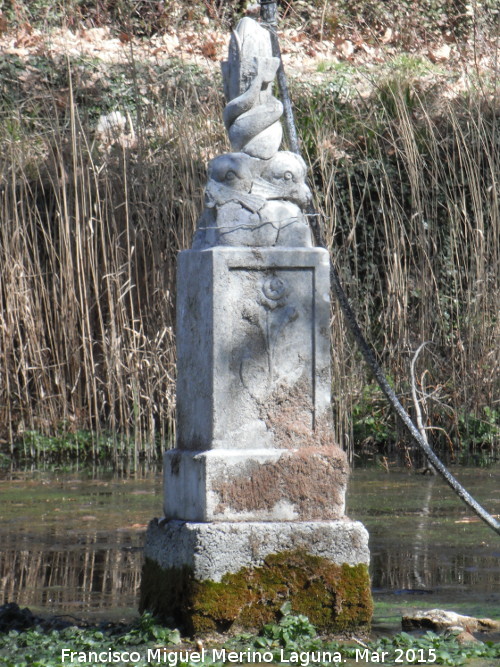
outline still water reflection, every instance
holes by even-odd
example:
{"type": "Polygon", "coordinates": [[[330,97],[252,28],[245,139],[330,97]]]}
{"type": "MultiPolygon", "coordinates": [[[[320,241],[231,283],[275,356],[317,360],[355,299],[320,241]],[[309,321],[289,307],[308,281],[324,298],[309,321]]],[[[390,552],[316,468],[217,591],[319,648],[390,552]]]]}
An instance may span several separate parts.
{"type": "MultiPolygon", "coordinates": [[[[371,563],[372,579],[375,601],[379,603],[377,611],[379,625],[383,626],[384,612],[387,619],[401,616],[410,607],[430,608],[442,607],[466,614],[500,618],[500,537],[474,515],[439,477],[417,475],[410,471],[391,471],[355,470],[348,498],[348,511],[350,515],[363,521],[370,532],[371,563]]],[[[498,516],[500,512],[500,465],[487,468],[455,468],[451,471],[489,512],[498,516]]]]}
{"type": "Polygon", "coordinates": [[[138,590],[142,564],[142,546],[147,523],[161,508],[161,474],[157,472],[122,477],[106,472],[95,471],[74,473],[26,472],[3,475],[0,481],[0,602],[14,601],[35,611],[58,614],[65,613],[88,618],[103,616],[111,620],[126,619],[136,614],[138,590]]]}
{"type": "MultiPolygon", "coordinates": [[[[123,476],[101,471],[69,473],[35,471],[29,472],[0,473],[0,603],[14,601],[39,613],[70,614],[79,617],[129,620],[136,612],[142,562],[142,547],[147,521],[161,513],[161,472],[146,472],[123,476]]],[[[373,588],[378,599],[401,608],[418,598],[418,605],[436,606],[435,601],[449,600],[457,611],[489,613],[500,618],[500,539],[487,527],[475,519],[440,479],[415,475],[411,471],[355,470],[352,476],[348,498],[348,515],[364,522],[370,532],[373,588]]],[[[500,514],[500,465],[486,469],[461,469],[456,475],[492,513],[500,514]]]]}

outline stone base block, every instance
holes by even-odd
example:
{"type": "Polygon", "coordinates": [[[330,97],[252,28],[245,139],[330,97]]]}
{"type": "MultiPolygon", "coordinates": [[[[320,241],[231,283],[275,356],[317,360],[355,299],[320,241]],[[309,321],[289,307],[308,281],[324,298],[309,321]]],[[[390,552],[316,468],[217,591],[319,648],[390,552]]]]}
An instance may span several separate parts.
{"type": "Polygon", "coordinates": [[[213,450],[206,452],[194,452],[179,450],[169,450],[164,457],[164,511],[166,519],[177,519],[197,522],[218,521],[309,521],[338,519],[344,515],[348,467],[345,453],[336,446],[324,447],[304,447],[298,450],[269,449],[249,450],[213,450]]]}
{"type": "Polygon", "coordinates": [[[368,535],[362,524],[345,519],[327,522],[267,522],[195,524],[176,521],[161,522],[156,519],[151,522],[147,532],[140,604],[141,611],[148,610],[192,634],[235,629],[255,629],[278,618],[280,606],[290,600],[293,612],[306,614],[320,631],[333,632],[369,625],[372,612],[369,573],[368,535]]]}

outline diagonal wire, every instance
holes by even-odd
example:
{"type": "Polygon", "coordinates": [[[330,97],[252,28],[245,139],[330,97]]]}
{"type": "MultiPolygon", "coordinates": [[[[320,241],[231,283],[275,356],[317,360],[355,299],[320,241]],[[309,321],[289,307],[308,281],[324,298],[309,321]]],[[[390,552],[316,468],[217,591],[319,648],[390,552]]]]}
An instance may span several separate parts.
{"type": "MultiPolygon", "coordinates": [[[[369,366],[376,380],[391,406],[403,423],[411,437],[424,453],[430,463],[465,504],[491,528],[500,536],[500,523],[477,502],[449,471],[422,436],[390,385],[374,354],[373,350],[364,337],[332,260],[330,266],[330,282],[355,340],[366,362],[369,366]]],[[[277,2],[270,0],[260,0],[261,8],[261,18],[271,37],[273,56],[278,57],[280,61],[277,76],[278,84],[284,108],[284,118],[290,150],[300,155],[300,149],[289,91],[283,65],[277,32],[277,2]]],[[[321,222],[321,216],[311,204],[305,212],[309,217],[314,238],[317,245],[328,250],[321,222]]]]}

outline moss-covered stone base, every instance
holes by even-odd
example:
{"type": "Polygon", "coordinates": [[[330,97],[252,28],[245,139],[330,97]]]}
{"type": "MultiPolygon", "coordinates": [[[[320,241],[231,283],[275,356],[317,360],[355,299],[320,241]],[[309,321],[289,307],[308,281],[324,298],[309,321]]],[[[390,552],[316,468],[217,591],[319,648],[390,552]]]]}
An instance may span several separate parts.
{"type": "Polygon", "coordinates": [[[147,610],[190,634],[201,634],[214,631],[223,632],[232,629],[256,630],[266,623],[278,620],[280,608],[285,601],[290,601],[293,612],[307,615],[312,623],[322,632],[335,632],[370,626],[373,608],[368,567],[363,564],[353,566],[335,564],[326,559],[298,550],[268,555],[261,567],[247,567],[234,574],[226,574],[220,582],[195,580],[189,568],[161,568],[154,560],[146,559],[141,584],[140,611],[147,610]]]}

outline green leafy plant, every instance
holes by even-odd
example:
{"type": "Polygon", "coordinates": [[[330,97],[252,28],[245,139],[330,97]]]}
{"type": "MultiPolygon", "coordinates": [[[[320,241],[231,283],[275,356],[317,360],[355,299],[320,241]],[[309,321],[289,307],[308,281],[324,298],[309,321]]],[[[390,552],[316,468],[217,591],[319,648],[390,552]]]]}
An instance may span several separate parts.
{"type": "Polygon", "coordinates": [[[484,406],[479,417],[473,414],[460,413],[458,417],[458,431],[461,443],[463,448],[470,450],[485,448],[492,450],[500,444],[500,410],[493,409],[488,406],[484,406]]]}
{"type": "Polygon", "coordinates": [[[352,411],[353,435],[356,448],[361,448],[365,446],[372,446],[383,447],[396,440],[397,436],[393,417],[382,392],[377,384],[368,384],[363,389],[361,394],[354,403],[352,411]]]}
{"type": "Polygon", "coordinates": [[[262,648],[266,647],[271,648],[282,647],[292,651],[297,648],[306,646],[310,647],[318,645],[316,629],[305,615],[293,615],[290,602],[285,602],[281,608],[282,617],[278,623],[265,625],[262,630],[259,637],[254,642],[255,646],[262,648]]]}
{"type": "MultiPolygon", "coordinates": [[[[344,660],[360,660],[359,654],[376,655],[371,662],[380,661],[387,665],[398,664],[422,664],[426,658],[435,665],[462,665],[475,658],[497,660],[500,656],[500,644],[491,642],[464,644],[459,643],[454,635],[448,636],[428,632],[421,636],[400,633],[392,637],[383,637],[376,640],[358,643],[324,640],[318,637],[315,629],[305,616],[292,614],[288,605],[283,607],[283,618],[276,624],[266,625],[259,635],[246,634],[230,639],[222,645],[228,649],[241,651],[262,650],[272,653],[279,663],[282,654],[289,657],[292,652],[310,653],[320,651],[339,652],[344,660]]],[[[12,630],[7,633],[0,633],[0,664],[9,667],[60,667],[62,649],[71,650],[83,654],[93,652],[136,651],[141,658],[133,663],[143,667],[148,664],[159,665],[164,663],[154,661],[147,663],[147,648],[170,647],[178,645],[181,640],[178,630],[170,630],[157,623],[151,615],[145,614],[130,628],[110,627],[105,630],[93,627],[82,628],[74,626],[58,630],[45,630],[39,626],[22,632],[12,630]]],[[[212,660],[208,649],[207,664],[223,664],[212,660]]],[[[200,663],[193,662],[186,663],[190,666],[200,663]]],[[[89,666],[100,663],[86,662],[89,666]]]]}

